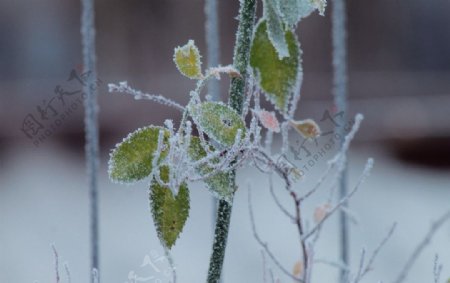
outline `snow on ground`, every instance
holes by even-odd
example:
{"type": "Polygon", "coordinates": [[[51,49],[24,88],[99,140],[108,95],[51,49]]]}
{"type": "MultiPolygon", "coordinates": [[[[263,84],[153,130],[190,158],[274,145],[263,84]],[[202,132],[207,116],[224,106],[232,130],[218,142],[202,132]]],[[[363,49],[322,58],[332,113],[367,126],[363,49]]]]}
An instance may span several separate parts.
{"type": "MultiPolygon", "coordinates": [[[[72,275],[72,282],[88,282],[89,255],[88,210],[88,197],[83,157],[67,151],[49,141],[38,149],[26,144],[18,144],[2,159],[0,177],[0,219],[2,226],[0,237],[0,282],[55,282],[53,257],[50,244],[55,243],[62,263],[67,261],[72,275]]],[[[402,264],[425,234],[431,222],[450,206],[450,174],[405,165],[390,158],[380,147],[374,145],[354,148],[350,155],[350,185],[354,185],[367,157],[375,157],[375,167],[372,174],[351,202],[351,212],[359,224],[352,226],[352,256],[355,268],[362,247],[366,247],[369,254],[387,232],[394,220],[399,223],[395,233],[375,263],[375,270],[369,274],[365,282],[390,282],[398,273],[402,264]]],[[[104,283],[125,283],[131,271],[146,282],[169,282],[164,274],[168,267],[163,260],[155,261],[164,253],[156,236],[148,206],[147,181],[131,186],[111,184],[106,175],[106,154],[102,156],[100,183],[101,275],[104,283]],[[141,266],[146,255],[153,260],[154,265],[141,266]]],[[[289,270],[301,256],[295,228],[277,208],[270,195],[265,177],[253,169],[243,169],[239,176],[242,185],[236,195],[225,266],[225,282],[263,282],[261,250],[252,236],[247,203],[247,179],[252,184],[253,202],[258,232],[289,270]]],[[[200,184],[191,185],[191,214],[184,231],[173,250],[179,281],[183,283],[204,282],[212,241],[212,198],[200,184]]],[[[450,276],[450,224],[446,224],[438,233],[427,250],[419,259],[406,282],[415,283],[432,282],[433,261],[435,253],[439,252],[441,262],[445,265],[442,273],[446,279],[450,276]]],[[[318,258],[336,259],[338,241],[335,219],[323,230],[317,253],[318,258]]],[[[317,271],[314,275],[315,282],[336,282],[336,269],[317,263],[317,271]]],[[[299,191],[308,189],[326,165],[324,159],[318,162],[298,185],[299,191]]],[[[304,209],[305,217],[311,217],[315,205],[328,196],[328,185],[304,209]]],[[[291,203],[283,190],[280,180],[276,178],[275,183],[280,199],[290,207],[291,203]]],[[[267,265],[286,282],[292,282],[281,274],[269,260],[267,265]]]]}

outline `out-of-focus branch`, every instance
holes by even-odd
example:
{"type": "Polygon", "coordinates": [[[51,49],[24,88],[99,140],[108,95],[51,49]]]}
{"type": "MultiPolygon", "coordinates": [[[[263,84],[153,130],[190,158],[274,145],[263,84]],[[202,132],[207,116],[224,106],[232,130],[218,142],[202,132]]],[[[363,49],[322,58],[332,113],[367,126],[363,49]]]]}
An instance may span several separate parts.
{"type": "Polygon", "coordinates": [[[432,224],[428,232],[423,239],[418,245],[406,262],[405,266],[401,270],[401,271],[396,279],[393,283],[399,283],[404,282],[409,272],[419,256],[425,248],[430,242],[432,238],[436,232],[444,223],[450,219],[450,210],[445,213],[432,224]]]}

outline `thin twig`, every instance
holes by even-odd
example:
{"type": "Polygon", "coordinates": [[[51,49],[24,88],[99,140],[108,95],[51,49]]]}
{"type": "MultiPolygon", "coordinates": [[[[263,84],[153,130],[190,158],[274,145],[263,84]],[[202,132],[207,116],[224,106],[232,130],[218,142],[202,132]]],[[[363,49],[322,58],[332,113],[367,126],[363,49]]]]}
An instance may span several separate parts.
{"type": "Polygon", "coordinates": [[[373,166],[373,159],[369,158],[365,166],[365,168],[357,184],[349,194],[348,194],[343,198],[325,215],[323,219],[317,223],[315,227],[314,227],[304,236],[304,240],[305,240],[312,236],[322,225],[331,215],[335,212],[346,202],[356,193],[360,186],[365,180],[368,176],[373,166]]]}
{"type": "Polygon", "coordinates": [[[444,223],[450,219],[450,210],[444,214],[436,221],[432,224],[428,232],[423,239],[418,245],[406,262],[405,266],[402,269],[394,283],[399,283],[404,282],[410,270],[422,252],[429,243],[436,232],[444,223]]]}
{"type": "Polygon", "coordinates": [[[269,174],[269,186],[271,194],[275,202],[279,208],[290,220],[295,221],[295,216],[290,213],[281,203],[276,195],[274,191],[273,184],[272,174],[269,174]]]}
{"type": "Polygon", "coordinates": [[[182,112],[185,110],[185,107],[176,102],[161,95],[157,95],[144,93],[140,90],[136,90],[128,86],[127,82],[121,82],[117,85],[112,83],[108,84],[109,92],[113,92],[126,93],[131,95],[137,100],[148,100],[156,102],[160,104],[175,108],[176,109],[182,112]]]}
{"type": "Polygon", "coordinates": [[[256,240],[275,264],[284,274],[288,276],[292,279],[297,282],[305,282],[301,279],[296,277],[287,270],[279,261],[274,255],[269,248],[267,243],[263,241],[262,240],[258,234],[256,230],[256,225],[253,212],[251,197],[251,190],[249,187],[248,192],[248,204],[251,223],[253,234],[256,240]]]}
{"type": "MultiPolygon", "coordinates": [[[[375,249],[366,266],[362,273],[360,275],[358,279],[359,280],[361,280],[368,272],[372,270],[373,263],[384,246],[392,236],[396,228],[397,224],[398,223],[394,223],[380,243],[375,249]]],[[[359,281],[355,281],[355,283],[357,282],[359,281]]]]}
{"type": "Polygon", "coordinates": [[[56,283],[58,283],[60,282],[59,265],[59,256],[57,250],[55,246],[56,245],[52,243],[51,246],[54,255],[55,265],[55,269],[56,283]]]}
{"type": "Polygon", "coordinates": [[[71,283],[71,275],[69,267],[67,262],[65,262],[64,264],[65,274],[66,272],[67,282],[70,283],[71,283]]]}
{"type": "Polygon", "coordinates": [[[434,283],[439,283],[440,278],[443,266],[442,264],[439,264],[439,257],[437,253],[435,256],[435,257],[433,269],[434,281],[434,283]]]}

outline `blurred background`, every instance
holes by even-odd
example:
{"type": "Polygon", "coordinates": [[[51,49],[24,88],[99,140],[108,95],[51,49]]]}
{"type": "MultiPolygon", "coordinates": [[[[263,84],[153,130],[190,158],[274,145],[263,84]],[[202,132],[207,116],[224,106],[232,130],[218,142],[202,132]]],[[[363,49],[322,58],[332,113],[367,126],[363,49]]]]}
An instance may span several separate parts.
{"type": "MultiPolygon", "coordinates": [[[[422,0],[348,0],[349,88],[350,116],[362,112],[366,117],[350,153],[350,184],[355,184],[367,157],[374,157],[376,165],[371,177],[351,203],[351,212],[358,219],[352,227],[352,259],[356,264],[362,247],[373,250],[395,220],[399,223],[398,229],[377,262],[367,282],[389,281],[393,279],[414,247],[425,234],[431,222],[450,206],[450,29],[450,2],[443,0],[426,1],[422,0]]],[[[0,172],[0,282],[55,282],[53,256],[49,243],[56,243],[62,262],[67,261],[72,275],[72,282],[88,282],[89,270],[88,192],[84,163],[84,129],[80,77],[81,73],[80,5],[78,1],[23,1],[1,0],[0,6],[0,172]]],[[[136,101],[129,96],[107,93],[107,84],[126,80],[133,87],[149,93],[162,94],[184,104],[195,83],[181,76],[172,62],[173,48],[193,38],[202,53],[206,54],[204,34],[204,2],[200,0],[128,0],[97,0],[96,5],[97,47],[99,87],[101,160],[100,171],[101,276],[104,282],[119,283],[127,282],[129,273],[133,271],[149,282],[169,282],[163,273],[167,266],[163,261],[156,271],[148,266],[141,267],[144,257],[163,254],[149,213],[146,181],[127,187],[113,184],[108,180],[106,170],[109,150],[132,130],[150,124],[162,124],[166,118],[178,119],[179,112],[147,101],[136,101]]],[[[304,80],[301,99],[296,115],[298,119],[310,118],[320,121],[325,111],[333,108],[332,93],[330,15],[329,9],[324,17],[314,14],[303,20],[297,30],[303,51],[304,80]]],[[[191,216],[180,239],[173,250],[181,282],[198,282],[204,280],[212,241],[212,206],[210,196],[200,183],[192,186],[191,216]]],[[[253,184],[255,213],[259,231],[289,270],[299,258],[295,229],[273,203],[265,178],[261,178],[255,170],[247,168],[238,176],[243,185],[250,179],[253,184]]],[[[252,236],[248,214],[246,185],[237,194],[225,267],[225,282],[262,282],[262,260],[259,247],[252,236]]],[[[442,281],[450,276],[450,225],[445,225],[419,260],[407,282],[431,282],[434,256],[438,252],[444,265],[442,281]]],[[[219,1],[221,53],[221,64],[231,64],[237,21],[238,1],[219,1]]],[[[334,218],[319,244],[321,258],[336,259],[337,242],[334,218]]],[[[310,187],[332,156],[331,152],[314,166],[299,185],[299,190],[310,187]]],[[[337,272],[331,267],[318,264],[317,282],[334,282],[337,272]]],[[[290,154],[289,160],[301,167],[309,160],[290,154]]],[[[327,191],[326,187],[308,207],[310,213],[327,191]]],[[[228,80],[222,79],[222,97],[226,97],[228,80]]],[[[272,266],[284,282],[291,282],[272,266]]],[[[290,205],[289,199],[280,192],[280,198],[290,205]]],[[[294,136],[290,144],[295,148],[297,140],[294,136]]],[[[321,126],[332,127],[324,121],[321,126]]]]}

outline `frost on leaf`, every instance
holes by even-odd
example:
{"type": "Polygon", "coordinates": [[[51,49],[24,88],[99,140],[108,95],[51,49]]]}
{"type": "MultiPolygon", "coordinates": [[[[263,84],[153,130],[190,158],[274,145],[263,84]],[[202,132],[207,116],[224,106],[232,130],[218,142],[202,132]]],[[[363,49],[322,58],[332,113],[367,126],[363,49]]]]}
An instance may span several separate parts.
{"type": "Polygon", "coordinates": [[[320,15],[323,16],[324,16],[325,9],[327,4],[327,1],[325,0],[309,0],[311,1],[314,8],[318,10],[320,15]]]}
{"type": "Polygon", "coordinates": [[[280,131],[280,125],[275,115],[275,113],[264,110],[259,110],[261,111],[256,112],[256,114],[262,125],[266,128],[276,133],[279,133],[280,131]]]}
{"type": "Polygon", "coordinates": [[[279,0],[280,10],[283,19],[286,24],[290,27],[294,26],[303,18],[308,16],[317,9],[320,15],[324,15],[326,4],[326,0],[279,0]]]}
{"type": "Polygon", "coordinates": [[[267,30],[268,36],[278,55],[278,58],[281,59],[289,56],[288,44],[287,44],[285,36],[285,30],[283,25],[283,21],[281,17],[280,6],[280,0],[264,0],[264,16],[266,20],[267,24],[267,30]]]}
{"type": "MultiPolygon", "coordinates": [[[[229,185],[229,176],[227,172],[218,172],[210,177],[208,177],[204,180],[206,184],[209,191],[217,198],[229,201],[231,199],[233,192],[229,185]]],[[[199,137],[191,137],[191,141],[189,151],[189,155],[195,162],[207,156],[206,152],[202,146],[199,137]]],[[[206,164],[202,164],[197,169],[200,174],[203,175],[211,173],[214,169],[206,164]]],[[[214,158],[211,162],[212,164],[216,164],[220,162],[219,158],[214,158]]]]}
{"type": "Polygon", "coordinates": [[[174,57],[174,61],[179,71],[184,75],[189,78],[194,79],[200,79],[203,77],[201,69],[201,57],[198,49],[195,45],[194,40],[189,40],[187,44],[183,46],[175,48],[174,57]]]}
{"type": "Polygon", "coordinates": [[[197,126],[210,137],[222,145],[229,147],[234,144],[238,130],[241,130],[242,136],[245,132],[245,125],[239,114],[231,108],[222,103],[212,102],[206,102],[190,106],[190,110],[193,119],[197,126]]]}
{"type": "MultiPolygon", "coordinates": [[[[175,197],[169,188],[160,184],[153,178],[150,189],[150,202],[152,214],[161,243],[166,247],[170,249],[175,243],[182,231],[189,214],[190,205],[189,202],[189,191],[187,186],[184,182],[180,187],[178,193],[175,197]]],[[[166,166],[162,166],[160,172],[160,177],[162,181],[167,182],[169,178],[169,168],[166,166]]]]}
{"type": "Polygon", "coordinates": [[[291,126],[305,138],[315,138],[319,136],[320,136],[321,132],[319,127],[314,121],[310,119],[305,119],[307,120],[297,121],[290,121],[291,126]]]}
{"type": "MultiPolygon", "coordinates": [[[[148,176],[152,170],[152,166],[153,156],[158,146],[159,131],[165,131],[164,136],[164,144],[167,145],[168,143],[169,132],[161,127],[150,126],[138,130],[130,134],[119,144],[113,150],[110,155],[109,166],[109,175],[111,179],[116,182],[123,182],[128,183],[140,180],[148,176]]],[[[167,154],[167,150],[164,150],[160,156],[163,157],[167,154]]]]}
{"type": "MultiPolygon", "coordinates": [[[[299,22],[300,18],[300,10],[299,0],[279,0],[279,4],[280,12],[284,21],[289,27],[293,27],[294,26],[299,22]]],[[[310,0],[305,0],[308,1],[310,0]]]]}
{"type": "Polygon", "coordinates": [[[286,114],[291,96],[296,89],[297,78],[300,72],[300,55],[301,53],[299,43],[294,33],[290,31],[285,32],[285,36],[289,51],[289,56],[280,60],[275,49],[268,37],[267,30],[267,25],[265,21],[261,21],[257,26],[255,35],[253,40],[250,57],[250,63],[258,77],[260,86],[277,109],[286,114]]]}

